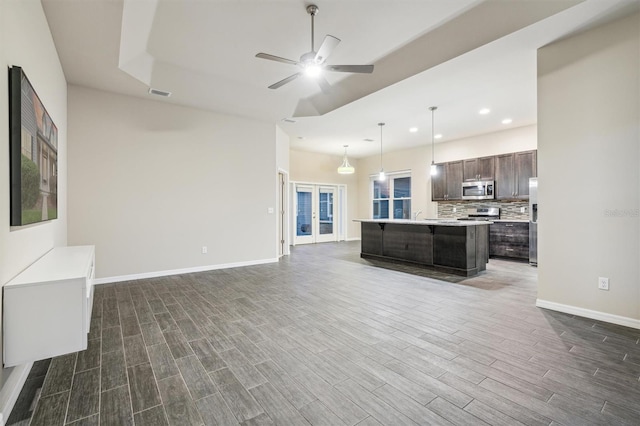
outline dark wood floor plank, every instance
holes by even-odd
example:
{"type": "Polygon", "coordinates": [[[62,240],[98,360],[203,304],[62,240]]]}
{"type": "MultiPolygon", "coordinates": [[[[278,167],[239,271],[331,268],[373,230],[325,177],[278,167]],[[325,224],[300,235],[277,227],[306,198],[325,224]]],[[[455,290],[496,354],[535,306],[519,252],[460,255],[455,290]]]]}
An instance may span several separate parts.
{"type": "Polygon", "coordinates": [[[451,373],[447,373],[439,378],[439,379],[462,392],[487,405],[507,415],[524,424],[531,426],[548,426],[552,420],[530,409],[525,405],[521,405],[499,395],[467,381],[451,373]]]}
{"type": "Polygon", "coordinates": [[[507,415],[496,409],[477,400],[474,400],[463,409],[476,417],[491,425],[498,426],[523,426],[524,424],[507,415]]]}
{"type": "Polygon", "coordinates": [[[203,338],[203,339],[196,340],[189,342],[192,349],[207,372],[215,371],[228,366],[211,345],[208,340],[203,338]]]}
{"type": "Polygon", "coordinates": [[[100,383],[100,368],[95,368],[91,370],[86,370],[75,375],[69,399],[69,404],[66,418],[66,422],[68,423],[99,413],[100,383]]]}
{"type": "Polygon", "coordinates": [[[446,384],[403,363],[399,361],[393,361],[385,364],[385,367],[418,384],[431,392],[435,395],[442,397],[461,408],[467,405],[472,399],[471,397],[446,384]]]}
{"type": "Polygon", "coordinates": [[[136,335],[127,337],[124,337],[125,361],[128,367],[149,362],[147,351],[141,333],[136,335]]]}
{"type": "Polygon", "coordinates": [[[100,365],[101,343],[101,339],[94,339],[88,341],[88,345],[85,351],[78,352],[75,370],[76,374],[83,371],[99,367],[100,365]]]}
{"type": "Polygon", "coordinates": [[[157,380],[160,380],[179,374],[179,371],[169,348],[165,342],[160,344],[151,346],[148,347],[148,354],[150,359],[151,365],[157,380]]]}
{"type": "Polygon", "coordinates": [[[425,406],[428,408],[454,424],[485,425],[489,424],[475,416],[441,398],[436,398],[425,406]]]}
{"type": "Polygon", "coordinates": [[[295,407],[299,409],[317,399],[301,385],[294,380],[289,374],[278,366],[272,361],[269,360],[255,366],[258,371],[265,377],[272,386],[276,389],[295,407]]]}
{"type": "Polygon", "coordinates": [[[385,385],[373,391],[373,393],[385,402],[396,409],[398,412],[402,413],[418,424],[440,425],[445,426],[452,426],[452,423],[420,404],[389,384],[385,385]]]}
{"type": "Polygon", "coordinates": [[[240,422],[253,418],[264,412],[262,408],[242,385],[229,369],[222,369],[211,373],[210,376],[214,381],[227,405],[231,411],[240,422]]]}
{"type": "Polygon", "coordinates": [[[77,353],[73,353],[53,358],[48,370],[42,389],[41,394],[42,397],[65,391],[69,391],[71,388],[77,357],[77,353]]]}
{"type": "MultiPolygon", "coordinates": [[[[339,418],[333,413],[323,404],[319,400],[315,400],[297,409],[299,410],[308,422],[315,426],[332,426],[344,424],[340,418],[339,418]]],[[[361,421],[359,425],[363,424],[361,421]]]]}
{"type": "Polygon", "coordinates": [[[135,365],[127,369],[133,412],[136,413],[146,410],[162,403],[152,368],[149,363],[135,365]]]}
{"type": "Polygon", "coordinates": [[[64,425],[65,417],[70,392],[67,391],[54,394],[40,398],[32,419],[30,425],[37,426],[41,426],[64,425]]]}
{"type": "Polygon", "coordinates": [[[168,422],[166,416],[163,406],[160,405],[144,411],[134,414],[134,421],[136,426],[168,426],[168,422]]]}
{"type": "Polygon", "coordinates": [[[129,391],[128,386],[122,386],[120,387],[111,389],[101,393],[100,416],[100,422],[104,425],[110,425],[133,426],[133,416],[129,391]]]}
{"type": "Polygon", "coordinates": [[[231,426],[239,424],[237,420],[226,404],[220,393],[215,393],[197,401],[196,400],[196,405],[205,425],[217,425],[224,426],[228,425],[231,426]]]}
{"type": "Polygon", "coordinates": [[[251,394],[265,410],[268,415],[277,425],[290,425],[292,426],[309,424],[305,418],[272,386],[268,383],[257,386],[248,390],[251,394]]]}
{"type": "Polygon", "coordinates": [[[204,368],[195,355],[191,356],[185,357],[176,360],[177,365],[188,389],[191,394],[193,400],[198,400],[207,396],[214,394],[217,390],[204,368]]]}
{"type": "Polygon", "coordinates": [[[335,386],[337,389],[376,419],[382,424],[397,425],[413,425],[414,423],[408,417],[397,410],[372,393],[368,391],[350,379],[349,379],[335,386]]]}

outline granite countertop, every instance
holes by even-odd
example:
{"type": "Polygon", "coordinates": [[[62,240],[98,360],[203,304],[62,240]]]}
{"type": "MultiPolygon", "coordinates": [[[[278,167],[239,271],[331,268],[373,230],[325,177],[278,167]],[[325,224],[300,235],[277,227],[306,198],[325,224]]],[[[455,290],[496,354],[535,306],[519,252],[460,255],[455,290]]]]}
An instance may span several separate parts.
{"type": "Polygon", "coordinates": [[[494,223],[489,221],[473,221],[467,220],[445,219],[430,219],[414,220],[398,219],[394,220],[386,219],[354,219],[354,221],[359,222],[382,223],[404,224],[419,225],[427,225],[450,226],[464,226],[487,225],[494,223]]]}

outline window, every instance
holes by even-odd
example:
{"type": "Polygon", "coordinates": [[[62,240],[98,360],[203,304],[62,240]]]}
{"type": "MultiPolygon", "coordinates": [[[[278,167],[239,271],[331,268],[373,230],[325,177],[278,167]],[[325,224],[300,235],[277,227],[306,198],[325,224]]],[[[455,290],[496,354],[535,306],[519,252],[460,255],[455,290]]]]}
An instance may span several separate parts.
{"type": "Polygon", "coordinates": [[[411,219],[411,177],[410,173],[402,172],[404,173],[391,173],[387,175],[387,179],[383,181],[377,180],[377,175],[372,177],[372,217],[375,219],[411,219]]]}

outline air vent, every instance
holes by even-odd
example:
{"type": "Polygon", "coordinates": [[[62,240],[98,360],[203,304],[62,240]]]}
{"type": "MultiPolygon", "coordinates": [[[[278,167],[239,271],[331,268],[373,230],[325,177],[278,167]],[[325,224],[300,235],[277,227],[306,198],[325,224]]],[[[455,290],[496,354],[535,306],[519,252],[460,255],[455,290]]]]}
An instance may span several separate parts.
{"type": "Polygon", "coordinates": [[[366,142],[372,142],[375,140],[368,138],[364,139],[362,139],[366,142]]]}
{"type": "Polygon", "coordinates": [[[171,96],[171,92],[164,91],[152,88],[149,88],[148,93],[151,94],[164,97],[169,97],[171,96]]]}

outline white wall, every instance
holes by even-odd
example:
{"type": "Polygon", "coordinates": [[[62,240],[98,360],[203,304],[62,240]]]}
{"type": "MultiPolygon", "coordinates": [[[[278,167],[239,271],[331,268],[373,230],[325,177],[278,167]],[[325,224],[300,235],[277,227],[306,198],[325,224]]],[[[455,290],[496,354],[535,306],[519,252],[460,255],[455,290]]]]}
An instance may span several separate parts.
{"type": "MultiPolygon", "coordinates": [[[[531,125],[522,127],[446,142],[436,143],[434,148],[435,160],[438,163],[505,153],[537,149],[536,125],[531,125]]],[[[422,210],[421,218],[437,218],[437,203],[431,201],[431,186],[430,165],[432,160],[430,143],[420,147],[398,151],[383,153],[383,167],[386,172],[391,172],[405,170],[412,170],[412,213],[422,210]]],[[[367,218],[371,216],[370,176],[378,173],[380,169],[380,155],[376,155],[359,160],[358,189],[360,194],[358,212],[358,217],[367,218]]]]}
{"type": "Polygon", "coordinates": [[[637,14],[542,48],[538,53],[538,157],[540,214],[539,219],[539,304],[560,310],[640,327],[640,220],[637,213],[640,203],[640,15],[637,14]],[[610,291],[602,291],[597,288],[598,277],[610,277],[610,291]]]}
{"type": "Polygon", "coordinates": [[[337,169],[342,163],[343,159],[342,155],[338,156],[295,150],[290,150],[290,167],[291,169],[290,180],[300,182],[340,185],[347,185],[347,240],[360,238],[360,225],[352,220],[359,218],[358,211],[359,190],[358,185],[358,178],[360,171],[360,167],[359,162],[355,159],[349,157],[349,161],[356,171],[353,175],[342,175],[337,173],[337,169]]]}
{"type": "Polygon", "coordinates": [[[121,279],[132,276],[150,276],[168,271],[195,270],[232,264],[271,261],[277,258],[275,213],[268,214],[268,208],[276,208],[276,128],[271,124],[148,100],[113,94],[71,85],[69,91],[69,244],[96,244],[96,272],[99,279],[121,279]],[[201,254],[202,246],[208,246],[208,254],[201,254]]]}
{"type": "MultiPolygon", "coordinates": [[[[0,176],[0,257],[0,285],[4,284],[55,246],[66,246],[67,222],[67,164],[66,160],[67,132],[66,82],[40,2],[32,0],[18,1],[0,0],[0,60],[2,64],[0,75],[0,176]],[[58,219],[51,221],[18,229],[11,230],[9,214],[10,209],[9,194],[8,90],[7,67],[13,65],[22,67],[58,129],[58,219]]],[[[0,393],[0,418],[3,413],[6,393],[10,391],[6,385],[0,393]]],[[[3,369],[0,374],[0,383],[5,384],[13,369],[3,369]]]]}

